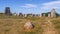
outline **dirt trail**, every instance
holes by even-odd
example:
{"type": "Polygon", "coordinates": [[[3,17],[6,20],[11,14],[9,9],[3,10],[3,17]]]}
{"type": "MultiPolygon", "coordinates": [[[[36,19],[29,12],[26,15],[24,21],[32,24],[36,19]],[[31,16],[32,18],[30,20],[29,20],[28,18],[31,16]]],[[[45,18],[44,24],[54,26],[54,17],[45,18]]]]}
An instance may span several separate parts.
{"type": "Polygon", "coordinates": [[[43,30],[43,34],[58,34],[58,33],[54,27],[54,24],[53,26],[52,21],[51,23],[49,19],[46,23],[45,21],[44,24],[42,26],[43,30]]]}

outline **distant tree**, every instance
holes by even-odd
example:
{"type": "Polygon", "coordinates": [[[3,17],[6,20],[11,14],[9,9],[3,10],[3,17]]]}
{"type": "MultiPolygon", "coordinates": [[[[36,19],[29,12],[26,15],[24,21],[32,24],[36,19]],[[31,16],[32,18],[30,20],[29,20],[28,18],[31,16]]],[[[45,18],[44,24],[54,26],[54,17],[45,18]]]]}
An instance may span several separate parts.
{"type": "Polygon", "coordinates": [[[12,15],[10,9],[10,7],[6,7],[5,10],[5,15],[12,15]]]}
{"type": "Polygon", "coordinates": [[[0,13],[0,14],[4,14],[5,13],[0,13]]]}
{"type": "Polygon", "coordinates": [[[57,12],[56,15],[57,17],[60,16],[57,12]]]}

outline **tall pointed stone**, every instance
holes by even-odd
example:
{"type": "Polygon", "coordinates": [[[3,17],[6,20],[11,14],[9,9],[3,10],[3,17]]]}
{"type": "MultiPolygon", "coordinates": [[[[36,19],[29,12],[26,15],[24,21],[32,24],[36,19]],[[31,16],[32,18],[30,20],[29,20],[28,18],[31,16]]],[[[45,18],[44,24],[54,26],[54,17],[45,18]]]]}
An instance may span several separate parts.
{"type": "Polygon", "coordinates": [[[40,17],[42,17],[42,14],[40,14],[40,17]]]}
{"type": "Polygon", "coordinates": [[[52,9],[51,13],[51,17],[56,17],[56,13],[55,9],[52,9]]]}
{"type": "Polygon", "coordinates": [[[48,17],[51,17],[51,14],[49,12],[48,17]]]}
{"type": "Polygon", "coordinates": [[[10,8],[11,7],[6,7],[5,10],[5,15],[11,15],[10,8]]]}

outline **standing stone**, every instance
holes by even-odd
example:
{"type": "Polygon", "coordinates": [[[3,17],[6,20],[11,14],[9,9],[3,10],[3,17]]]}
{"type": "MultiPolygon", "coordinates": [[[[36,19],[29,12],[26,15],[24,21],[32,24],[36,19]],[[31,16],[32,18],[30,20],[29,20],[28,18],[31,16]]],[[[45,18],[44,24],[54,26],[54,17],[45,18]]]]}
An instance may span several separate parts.
{"type": "Polygon", "coordinates": [[[42,14],[40,14],[40,17],[42,17],[42,14]]]}
{"type": "Polygon", "coordinates": [[[24,14],[24,17],[27,17],[27,14],[24,14]]]}
{"type": "Polygon", "coordinates": [[[27,14],[27,17],[33,17],[33,14],[27,14]]]}
{"type": "Polygon", "coordinates": [[[45,17],[45,14],[43,14],[43,17],[45,17]]]}
{"type": "Polygon", "coordinates": [[[5,15],[11,15],[10,8],[11,7],[6,7],[5,10],[5,15]]]}
{"type": "Polygon", "coordinates": [[[35,17],[35,13],[34,15],[33,13],[31,17],[35,17]]]}
{"type": "Polygon", "coordinates": [[[17,14],[15,13],[13,13],[13,16],[17,16],[17,14]]]}
{"type": "Polygon", "coordinates": [[[21,14],[23,15],[19,16],[25,18],[26,16],[26,14],[21,14]]]}
{"type": "Polygon", "coordinates": [[[19,16],[22,17],[24,15],[21,13],[19,13],[19,16]]]}
{"type": "Polygon", "coordinates": [[[51,17],[51,14],[49,12],[48,17],[51,17]]]}
{"type": "Polygon", "coordinates": [[[55,9],[52,9],[51,13],[51,17],[56,17],[56,13],[55,9]]]}
{"type": "Polygon", "coordinates": [[[24,28],[25,30],[29,30],[34,28],[34,26],[31,22],[27,22],[26,24],[25,22],[24,28]]]}

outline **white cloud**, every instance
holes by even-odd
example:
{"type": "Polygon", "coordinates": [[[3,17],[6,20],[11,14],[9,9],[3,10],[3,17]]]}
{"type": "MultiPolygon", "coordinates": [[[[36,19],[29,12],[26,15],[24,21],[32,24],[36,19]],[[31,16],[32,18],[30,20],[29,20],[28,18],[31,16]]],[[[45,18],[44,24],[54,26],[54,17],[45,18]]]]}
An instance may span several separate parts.
{"type": "Polygon", "coordinates": [[[36,8],[37,6],[38,5],[30,4],[26,4],[20,7],[29,8],[36,8]]]}
{"type": "Polygon", "coordinates": [[[42,8],[45,9],[53,9],[51,8],[59,9],[60,7],[60,1],[54,1],[50,2],[41,4],[43,5],[42,8]]]}

